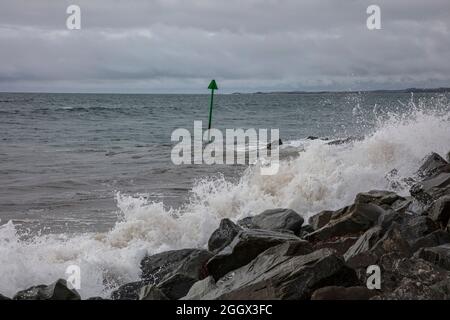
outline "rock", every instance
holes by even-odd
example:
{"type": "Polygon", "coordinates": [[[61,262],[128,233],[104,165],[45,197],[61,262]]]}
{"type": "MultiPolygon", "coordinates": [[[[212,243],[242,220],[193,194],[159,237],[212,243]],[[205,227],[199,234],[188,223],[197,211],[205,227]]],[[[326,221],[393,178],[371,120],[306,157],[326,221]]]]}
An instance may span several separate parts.
{"type": "Polygon", "coordinates": [[[167,296],[157,287],[153,285],[147,285],[143,287],[142,287],[139,294],[139,300],[169,300],[167,296]]]}
{"type": "Polygon", "coordinates": [[[148,285],[154,285],[166,295],[170,298],[181,297],[189,290],[189,286],[206,276],[206,271],[205,267],[206,263],[213,255],[209,251],[200,249],[182,249],[164,252],[150,256],[145,257],[141,262],[142,280],[125,284],[120,287],[111,293],[111,298],[115,300],[138,300],[140,296],[142,288],[148,285]]]}
{"type": "Polygon", "coordinates": [[[85,300],[108,300],[101,297],[97,296],[96,296],[95,297],[91,297],[85,300]]]}
{"type": "Polygon", "coordinates": [[[146,281],[135,281],[137,282],[133,282],[122,285],[111,293],[111,299],[116,300],[138,300],[139,298],[139,294],[142,288],[146,285],[146,281]]]}
{"type": "Polygon", "coordinates": [[[411,246],[413,252],[414,252],[421,248],[439,246],[443,244],[450,243],[450,233],[447,232],[442,230],[437,230],[433,232],[414,241],[412,241],[411,246]]]}
{"type": "Polygon", "coordinates": [[[158,284],[158,288],[160,289],[162,293],[170,299],[175,300],[179,299],[186,295],[193,284],[198,280],[181,273],[178,273],[158,284]]]}
{"type": "Polygon", "coordinates": [[[309,136],[305,138],[307,139],[305,140],[316,140],[320,138],[316,136],[309,136]]]}
{"type": "Polygon", "coordinates": [[[447,163],[448,162],[450,162],[450,151],[449,151],[446,156],[447,163]]]}
{"type": "Polygon", "coordinates": [[[416,252],[415,257],[421,258],[438,266],[445,269],[450,271],[450,244],[444,244],[444,245],[433,247],[423,248],[416,252]]]}
{"type": "Polygon", "coordinates": [[[81,300],[80,296],[76,290],[68,288],[66,280],[60,279],[55,282],[49,285],[44,285],[34,286],[22,291],[17,292],[13,299],[16,300],[81,300]]]}
{"type": "Polygon", "coordinates": [[[306,236],[306,235],[315,231],[315,229],[310,225],[306,225],[302,226],[298,234],[298,236],[302,238],[306,236]]]}
{"type": "Polygon", "coordinates": [[[338,238],[334,240],[325,241],[314,244],[314,250],[316,250],[324,248],[329,248],[335,250],[338,254],[343,255],[347,252],[347,251],[358,239],[358,237],[341,237],[343,238],[338,238]]]}
{"type": "Polygon", "coordinates": [[[418,170],[416,174],[420,177],[424,178],[426,177],[430,177],[442,168],[448,164],[446,160],[442,158],[439,154],[433,152],[427,156],[422,160],[423,163],[418,170]]]}
{"type": "Polygon", "coordinates": [[[142,278],[147,284],[152,284],[156,285],[161,282],[171,277],[176,274],[183,274],[197,281],[207,276],[205,267],[206,263],[213,255],[212,253],[206,250],[198,249],[182,249],[164,252],[150,256],[145,257],[141,262],[142,278]]]}
{"type": "Polygon", "coordinates": [[[200,297],[198,287],[194,286],[186,297],[195,297],[203,299],[232,299],[236,300],[273,299],[309,299],[312,293],[320,287],[331,285],[342,286],[353,286],[357,284],[358,280],[354,271],[346,266],[342,258],[337,255],[332,249],[322,249],[305,255],[291,256],[286,254],[292,244],[286,243],[271,248],[260,254],[256,259],[226,275],[214,285],[204,283],[198,286],[206,289],[200,297]]]}
{"type": "Polygon", "coordinates": [[[280,209],[275,209],[267,210],[258,215],[250,217],[245,218],[239,221],[238,220],[238,224],[244,227],[252,229],[262,229],[275,231],[288,230],[292,231],[296,234],[298,234],[303,223],[304,219],[297,213],[293,210],[289,209],[280,209]]]}
{"type": "Polygon", "coordinates": [[[450,173],[446,172],[441,172],[413,185],[410,190],[411,195],[420,202],[425,204],[429,204],[438,199],[446,195],[450,195],[450,173]]]}
{"type": "Polygon", "coordinates": [[[0,300],[11,300],[11,299],[1,294],[0,295],[0,300]]]}
{"type": "Polygon", "coordinates": [[[330,220],[332,216],[333,212],[334,211],[325,210],[310,217],[308,221],[309,223],[314,229],[315,230],[319,229],[327,224],[330,220]]]}
{"type": "Polygon", "coordinates": [[[190,289],[188,293],[185,297],[184,297],[179,300],[199,300],[211,291],[217,288],[215,282],[214,278],[210,276],[208,276],[208,277],[195,283],[190,289]]]}
{"type": "Polygon", "coordinates": [[[445,228],[449,222],[450,216],[450,195],[448,195],[440,198],[435,201],[430,211],[429,217],[440,225],[441,228],[445,228]]]}
{"type": "Polygon", "coordinates": [[[223,249],[207,262],[207,266],[208,274],[213,276],[216,281],[227,273],[242,266],[247,264],[259,254],[269,248],[285,242],[290,241],[299,243],[305,247],[310,249],[309,243],[293,235],[273,231],[253,229],[240,231],[230,244],[223,249]]]}
{"type": "Polygon", "coordinates": [[[368,300],[377,294],[377,291],[373,290],[370,290],[366,287],[359,286],[349,287],[348,288],[340,286],[329,286],[325,287],[315,290],[311,297],[311,300],[368,300]]]}
{"type": "Polygon", "coordinates": [[[390,209],[397,203],[403,203],[406,199],[400,196],[395,193],[390,191],[376,190],[370,190],[372,191],[357,194],[355,199],[355,203],[368,204],[374,204],[381,207],[386,210],[390,209]]]}
{"type": "Polygon", "coordinates": [[[351,206],[334,213],[332,218],[329,223],[314,232],[307,235],[305,239],[309,241],[323,241],[335,237],[355,235],[365,231],[373,226],[377,223],[379,216],[385,211],[380,207],[374,204],[356,203],[351,206]]]}
{"type": "Polygon", "coordinates": [[[228,219],[222,219],[219,228],[214,231],[211,236],[208,242],[208,247],[209,251],[213,252],[217,252],[221,250],[229,244],[242,229],[238,226],[228,219]]]}
{"type": "Polygon", "coordinates": [[[382,282],[382,289],[384,292],[371,299],[390,300],[407,300],[444,299],[448,298],[448,291],[445,291],[445,284],[449,279],[450,273],[442,269],[427,261],[414,257],[409,258],[393,259],[386,263],[382,260],[383,275],[383,279],[391,279],[388,290],[383,289],[383,285],[386,281],[382,282]],[[390,287],[394,284],[394,288],[390,287]]]}

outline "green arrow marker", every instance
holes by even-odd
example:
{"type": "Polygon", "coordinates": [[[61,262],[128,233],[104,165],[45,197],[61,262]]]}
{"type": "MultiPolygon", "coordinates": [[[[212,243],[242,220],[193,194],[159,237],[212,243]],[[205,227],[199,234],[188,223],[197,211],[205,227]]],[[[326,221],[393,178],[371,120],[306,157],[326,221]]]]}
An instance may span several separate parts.
{"type": "Polygon", "coordinates": [[[212,80],[207,88],[211,90],[210,108],[209,113],[208,136],[208,143],[210,140],[210,133],[212,118],[213,101],[214,97],[214,90],[218,90],[218,87],[215,80],[212,80]]]}

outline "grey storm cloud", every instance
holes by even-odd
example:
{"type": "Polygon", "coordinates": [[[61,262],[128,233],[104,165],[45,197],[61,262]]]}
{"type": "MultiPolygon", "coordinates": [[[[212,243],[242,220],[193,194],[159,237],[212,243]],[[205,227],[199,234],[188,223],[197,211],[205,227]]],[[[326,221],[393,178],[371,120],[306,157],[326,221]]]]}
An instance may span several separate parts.
{"type": "Polygon", "coordinates": [[[268,90],[353,90],[390,88],[450,86],[450,2],[446,0],[385,0],[381,1],[347,0],[149,0],[72,0],[68,1],[42,0],[0,0],[0,91],[137,92],[201,92],[211,78],[216,78],[224,92],[268,90]],[[382,29],[370,31],[366,26],[366,8],[372,4],[380,5],[382,29]],[[66,9],[71,3],[81,7],[81,30],[67,30],[66,25],[66,9]]]}

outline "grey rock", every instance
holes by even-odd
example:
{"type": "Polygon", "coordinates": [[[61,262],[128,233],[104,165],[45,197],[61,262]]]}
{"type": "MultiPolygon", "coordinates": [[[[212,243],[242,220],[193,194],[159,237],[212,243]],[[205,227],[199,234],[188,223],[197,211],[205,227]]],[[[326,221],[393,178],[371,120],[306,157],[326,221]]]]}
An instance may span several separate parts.
{"type": "Polygon", "coordinates": [[[440,225],[441,228],[445,228],[449,222],[450,218],[450,195],[448,195],[440,198],[435,201],[430,211],[429,217],[440,225]]]}
{"type": "Polygon", "coordinates": [[[262,252],[269,248],[288,241],[296,242],[300,243],[306,247],[308,247],[309,243],[293,235],[273,231],[253,229],[241,231],[228,246],[223,249],[207,262],[207,266],[208,274],[213,276],[215,280],[217,280],[229,272],[242,266],[247,264],[262,252]]]}
{"type": "Polygon", "coordinates": [[[121,286],[117,289],[112,292],[111,295],[111,299],[116,300],[138,300],[140,291],[146,284],[146,282],[144,281],[137,281],[135,282],[127,283],[121,286]]]}
{"type": "Polygon", "coordinates": [[[179,299],[186,295],[193,284],[198,280],[184,274],[177,273],[162,282],[158,284],[158,288],[162,291],[162,293],[170,299],[175,300],[179,299]]]}
{"type": "Polygon", "coordinates": [[[450,273],[447,271],[427,261],[414,257],[408,258],[394,259],[387,264],[383,262],[382,267],[384,271],[383,279],[395,279],[394,283],[395,287],[387,290],[372,299],[389,300],[415,300],[444,299],[448,298],[448,290],[446,293],[444,284],[449,280],[450,273]]]}
{"type": "Polygon", "coordinates": [[[377,295],[377,291],[373,290],[369,290],[367,287],[359,286],[350,287],[334,286],[325,287],[315,290],[311,297],[311,300],[368,300],[374,296],[377,295]]]}
{"type": "Polygon", "coordinates": [[[358,234],[367,230],[376,224],[380,215],[384,213],[384,209],[376,205],[369,203],[355,203],[355,204],[345,209],[346,210],[341,209],[338,215],[336,213],[336,218],[332,218],[329,223],[312,233],[305,236],[305,239],[309,241],[323,241],[334,237],[347,236],[358,234]]]}
{"type": "Polygon", "coordinates": [[[343,237],[332,240],[331,240],[319,242],[314,244],[313,246],[314,250],[316,250],[324,248],[329,248],[335,250],[338,254],[343,255],[344,255],[351,246],[355,244],[355,242],[360,238],[356,237],[343,237]]]}
{"type": "Polygon", "coordinates": [[[443,196],[450,195],[450,172],[441,172],[413,185],[410,190],[411,195],[420,202],[425,204],[429,204],[443,196]]]}
{"type": "Polygon", "coordinates": [[[399,204],[405,201],[406,199],[400,196],[395,193],[390,191],[378,190],[370,190],[372,191],[357,194],[355,199],[355,203],[368,204],[374,204],[383,208],[384,209],[389,209],[398,203],[399,204]]]}
{"type": "Polygon", "coordinates": [[[0,300],[11,300],[11,299],[1,294],[0,295],[0,300]]]}
{"type": "Polygon", "coordinates": [[[13,299],[16,300],[81,300],[80,296],[76,290],[68,288],[66,280],[60,279],[55,282],[49,285],[42,285],[34,286],[22,291],[17,292],[13,299]]]}
{"type": "Polygon", "coordinates": [[[142,278],[148,284],[152,284],[156,285],[161,282],[171,277],[176,274],[183,274],[197,281],[207,276],[205,267],[206,263],[213,255],[212,253],[206,250],[198,249],[182,249],[164,252],[150,256],[145,257],[141,262],[142,278]]]}
{"type": "Polygon", "coordinates": [[[229,244],[242,229],[242,228],[235,224],[229,219],[222,219],[219,228],[214,231],[211,236],[208,242],[208,247],[209,251],[213,252],[217,252],[221,250],[229,244]]]}
{"type": "Polygon", "coordinates": [[[416,257],[421,258],[434,264],[440,267],[450,271],[450,244],[445,244],[443,245],[434,247],[424,248],[420,249],[415,255],[416,257]]]}
{"type": "Polygon", "coordinates": [[[276,231],[285,230],[289,230],[297,234],[298,234],[303,223],[304,219],[297,213],[291,209],[285,209],[279,208],[277,209],[273,209],[267,210],[255,216],[245,218],[239,221],[238,220],[238,224],[247,228],[254,229],[262,229],[276,231]]]}
{"type": "MultiPolygon", "coordinates": [[[[202,288],[208,288],[202,294],[201,299],[233,299],[237,300],[270,299],[309,299],[312,293],[320,287],[331,285],[344,286],[352,286],[357,284],[358,280],[354,271],[346,266],[342,258],[337,255],[333,250],[323,249],[304,255],[291,256],[286,254],[290,245],[287,243],[268,249],[248,264],[227,274],[214,285],[210,281],[208,285],[202,284],[202,288]]],[[[197,287],[195,288],[197,295],[192,292],[188,293],[187,297],[193,296],[199,297],[197,287]]]]}
{"type": "Polygon", "coordinates": [[[208,277],[195,283],[190,289],[188,293],[185,297],[184,297],[179,300],[199,300],[205,296],[211,291],[216,289],[216,283],[213,277],[209,276],[208,277]]]}
{"type": "Polygon", "coordinates": [[[423,163],[418,170],[417,173],[418,176],[423,178],[431,176],[437,172],[442,168],[448,164],[446,160],[442,158],[439,154],[433,152],[425,157],[422,161],[423,163]]]}
{"type": "Polygon", "coordinates": [[[169,298],[157,287],[153,285],[146,285],[140,289],[138,300],[169,300],[169,298]]]}
{"type": "Polygon", "coordinates": [[[309,223],[314,229],[315,230],[319,229],[327,224],[330,220],[332,216],[333,212],[334,211],[324,210],[310,217],[308,221],[309,223]]]}

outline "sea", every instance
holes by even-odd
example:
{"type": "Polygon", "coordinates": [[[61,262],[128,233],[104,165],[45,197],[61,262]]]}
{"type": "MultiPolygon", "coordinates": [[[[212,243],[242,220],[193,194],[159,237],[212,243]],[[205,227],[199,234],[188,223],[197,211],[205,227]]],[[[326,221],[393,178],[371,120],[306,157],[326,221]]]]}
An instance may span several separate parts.
{"type": "Polygon", "coordinates": [[[218,129],[278,129],[281,139],[279,172],[274,175],[261,175],[258,163],[213,165],[201,164],[174,165],[170,155],[176,143],[170,138],[175,129],[184,128],[193,133],[194,121],[201,121],[207,127],[210,95],[136,94],[82,94],[0,93],[0,293],[7,296],[34,285],[51,283],[66,276],[68,266],[79,265],[81,278],[80,294],[85,298],[96,296],[108,297],[112,290],[125,283],[138,280],[140,275],[139,262],[146,255],[179,248],[205,248],[210,235],[224,217],[236,220],[273,208],[292,208],[306,219],[324,209],[337,209],[352,203],[357,193],[377,189],[389,190],[408,195],[410,177],[414,175],[423,158],[430,152],[436,152],[445,157],[450,150],[450,92],[422,91],[414,93],[405,91],[244,94],[219,94],[215,96],[212,125],[218,129]],[[345,143],[329,143],[340,139],[347,139],[345,143]]]}

